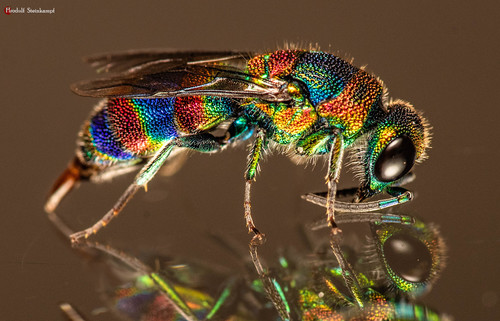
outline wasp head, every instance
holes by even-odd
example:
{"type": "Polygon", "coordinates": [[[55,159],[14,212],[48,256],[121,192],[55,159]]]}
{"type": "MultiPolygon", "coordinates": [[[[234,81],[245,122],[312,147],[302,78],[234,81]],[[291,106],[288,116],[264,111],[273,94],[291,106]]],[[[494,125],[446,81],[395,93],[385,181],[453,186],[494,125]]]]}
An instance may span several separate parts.
{"type": "Polygon", "coordinates": [[[387,106],[388,111],[385,117],[379,121],[377,126],[368,136],[364,152],[361,159],[363,166],[364,180],[358,194],[360,200],[381,192],[385,189],[390,186],[398,185],[411,170],[415,163],[420,162],[426,158],[425,150],[429,145],[430,138],[428,122],[408,103],[403,101],[395,101],[387,106]]]}
{"type": "Polygon", "coordinates": [[[384,283],[387,288],[394,291],[400,295],[415,298],[426,292],[438,278],[445,265],[447,248],[437,227],[432,224],[427,224],[414,218],[414,222],[410,224],[398,224],[386,223],[380,224],[370,223],[372,236],[369,240],[364,254],[366,258],[370,257],[374,281],[384,283]]]}

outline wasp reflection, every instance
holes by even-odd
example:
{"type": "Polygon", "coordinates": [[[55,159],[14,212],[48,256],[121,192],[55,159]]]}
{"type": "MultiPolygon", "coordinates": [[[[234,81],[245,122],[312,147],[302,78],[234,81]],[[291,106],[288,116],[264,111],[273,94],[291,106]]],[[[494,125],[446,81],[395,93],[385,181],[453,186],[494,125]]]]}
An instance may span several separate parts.
{"type": "MultiPolygon", "coordinates": [[[[431,288],[438,278],[444,266],[446,247],[436,227],[409,216],[395,215],[389,218],[390,223],[381,221],[381,216],[374,215],[366,219],[370,227],[370,235],[362,245],[355,246],[337,243],[326,234],[310,253],[300,253],[291,249],[281,252],[276,263],[265,269],[255,250],[253,258],[260,277],[255,277],[255,271],[250,263],[238,273],[217,270],[207,266],[191,263],[180,264],[174,260],[165,266],[157,264],[154,269],[135,258],[117,250],[97,243],[87,242],[78,249],[99,251],[114,259],[110,266],[114,275],[120,277],[122,285],[108,292],[108,301],[117,314],[133,320],[320,320],[449,320],[448,316],[442,315],[419,302],[419,298],[431,288]],[[398,216],[401,222],[395,223],[398,216]]],[[[388,213],[382,216],[387,219],[388,213]]]]}
{"type": "MultiPolygon", "coordinates": [[[[366,244],[359,249],[348,246],[343,246],[334,241],[310,259],[305,261],[301,258],[297,261],[297,256],[281,257],[279,266],[269,270],[263,269],[260,275],[266,291],[283,319],[288,320],[437,320],[446,319],[418,302],[418,298],[428,291],[439,276],[444,266],[445,245],[436,228],[431,224],[427,224],[415,219],[413,224],[402,224],[370,222],[371,236],[366,244]]],[[[256,255],[257,261],[256,265],[262,265],[256,255]]]]}

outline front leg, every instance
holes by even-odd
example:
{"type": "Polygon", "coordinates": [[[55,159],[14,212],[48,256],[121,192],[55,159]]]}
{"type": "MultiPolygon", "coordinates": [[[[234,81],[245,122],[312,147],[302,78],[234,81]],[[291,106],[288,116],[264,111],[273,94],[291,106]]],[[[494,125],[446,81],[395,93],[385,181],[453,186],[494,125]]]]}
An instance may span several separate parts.
{"type": "Polygon", "coordinates": [[[337,134],[334,138],[331,148],[329,156],[329,161],[328,172],[325,178],[327,185],[327,196],[326,203],[327,213],[326,211],[328,224],[332,229],[332,234],[335,235],[339,234],[341,231],[337,226],[335,219],[335,199],[340,175],[340,171],[342,166],[342,162],[344,154],[344,142],[342,134],[337,134]]]}

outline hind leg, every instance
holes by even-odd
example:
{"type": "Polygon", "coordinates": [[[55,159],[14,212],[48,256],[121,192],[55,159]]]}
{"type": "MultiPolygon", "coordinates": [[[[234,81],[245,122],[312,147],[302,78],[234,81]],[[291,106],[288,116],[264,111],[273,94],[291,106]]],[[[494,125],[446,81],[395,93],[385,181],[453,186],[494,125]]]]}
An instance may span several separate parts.
{"type": "Polygon", "coordinates": [[[219,150],[221,146],[217,138],[209,134],[198,134],[200,135],[187,136],[173,139],[165,143],[151,159],[141,170],[136,177],[134,181],[125,191],[113,206],[102,218],[89,228],[72,234],[70,239],[73,243],[78,242],[83,239],[87,238],[91,235],[96,233],[118,215],[128,202],[141,187],[146,187],[146,185],[156,174],[169,156],[172,150],[176,147],[187,148],[198,151],[205,152],[209,152],[219,150]]]}

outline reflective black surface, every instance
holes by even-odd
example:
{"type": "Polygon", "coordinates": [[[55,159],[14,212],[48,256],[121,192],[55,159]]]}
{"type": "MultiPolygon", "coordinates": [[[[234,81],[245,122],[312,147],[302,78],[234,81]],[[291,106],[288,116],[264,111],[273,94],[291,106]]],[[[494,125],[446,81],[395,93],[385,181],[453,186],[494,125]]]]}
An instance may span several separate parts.
{"type": "Polygon", "coordinates": [[[408,173],[413,166],[416,153],[415,147],[410,139],[406,136],[398,137],[388,144],[388,145],[380,154],[375,164],[374,173],[378,180],[385,182],[390,182],[399,179],[408,173]]]}
{"type": "Polygon", "coordinates": [[[407,280],[414,282],[423,282],[429,275],[432,263],[430,254],[425,245],[413,237],[403,234],[396,234],[389,238],[383,245],[388,262],[396,274],[407,280]]]}
{"type": "MultiPolygon", "coordinates": [[[[254,1],[237,5],[230,1],[192,1],[189,6],[181,2],[126,7],[117,2],[68,4],[62,1],[47,1],[36,5],[57,9],[54,15],[0,15],[3,42],[0,52],[2,112],[0,119],[2,137],[1,234],[0,266],[2,274],[2,320],[62,320],[57,304],[68,300],[93,320],[114,320],[112,315],[97,308],[104,306],[98,294],[107,284],[99,264],[84,263],[50,225],[43,210],[44,199],[53,181],[72,157],[78,130],[98,100],[79,97],[69,91],[69,83],[93,77],[93,72],[81,62],[81,57],[93,53],[142,48],[273,50],[285,41],[303,43],[318,42],[322,49],[355,58],[354,62],[383,79],[393,97],[409,101],[429,119],[433,135],[429,159],[415,167],[416,181],[408,187],[418,195],[402,211],[436,223],[449,246],[447,267],[429,294],[423,299],[424,303],[459,320],[494,320],[500,312],[499,274],[498,161],[498,71],[498,5],[492,1],[477,3],[436,2],[430,1],[402,4],[396,1],[369,4],[311,1],[305,9],[303,2],[282,2],[254,1]]],[[[237,270],[240,260],[206,241],[209,233],[225,233],[244,247],[249,240],[243,218],[243,174],[246,164],[246,152],[244,146],[215,155],[192,155],[174,177],[155,179],[148,187],[148,193],[140,192],[116,221],[96,238],[137,254],[183,255],[237,270]]],[[[259,228],[267,234],[268,242],[261,251],[265,258],[273,259],[277,247],[304,246],[296,226],[324,217],[323,209],[306,203],[298,197],[305,192],[324,190],[325,166],[297,166],[283,156],[275,154],[266,158],[253,189],[254,217],[259,228]]],[[[128,185],[133,176],[129,175],[102,185],[83,185],[60,206],[58,212],[74,229],[87,227],[105,212],[128,185]]],[[[341,188],[356,185],[346,167],[341,180],[341,188]]],[[[28,7],[28,3],[10,3],[11,7],[28,7]]]]}

